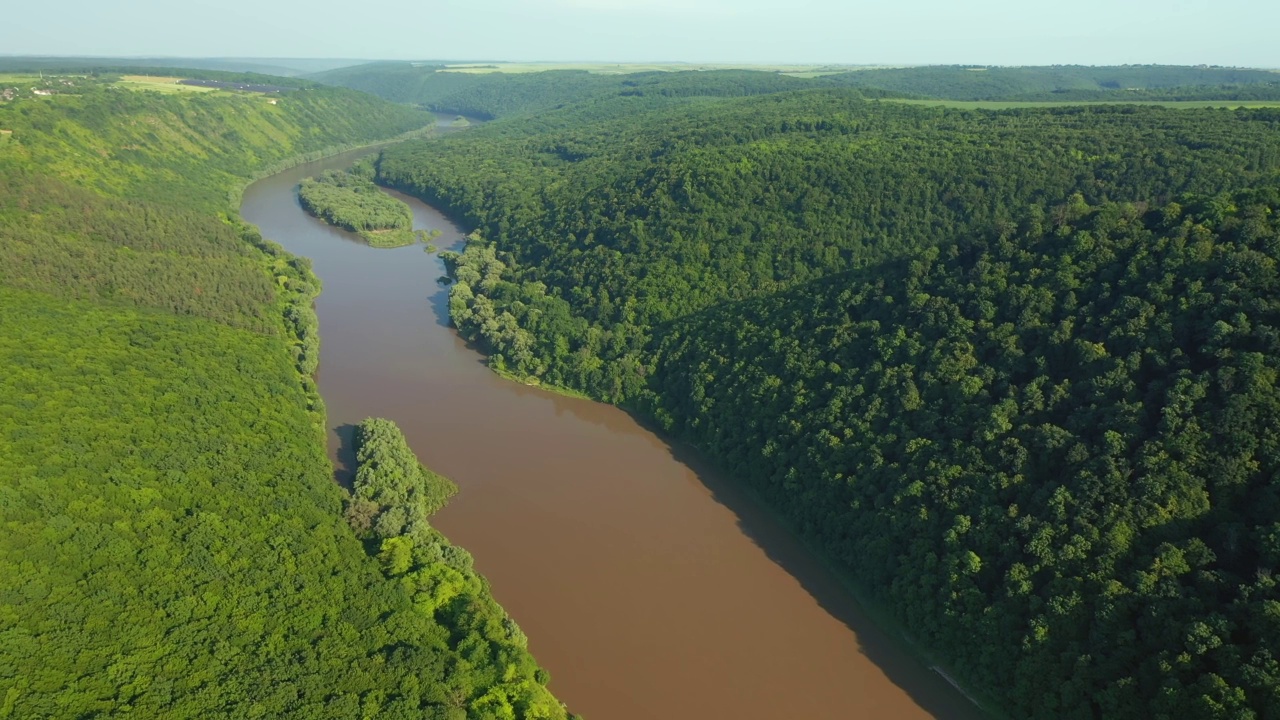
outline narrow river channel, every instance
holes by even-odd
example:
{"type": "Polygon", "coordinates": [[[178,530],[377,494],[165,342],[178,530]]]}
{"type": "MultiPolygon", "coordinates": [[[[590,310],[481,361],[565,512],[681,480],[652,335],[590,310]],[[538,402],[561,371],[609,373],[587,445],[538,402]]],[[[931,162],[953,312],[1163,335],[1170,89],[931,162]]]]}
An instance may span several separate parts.
{"type": "MultiPolygon", "coordinates": [[[[371,415],[398,422],[424,464],[456,480],[462,492],[432,520],[452,541],[470,549],[498,599],[528,634],[532,651],[551,674],[554,693],[589,720],[973,718],[979,714],[959,692],[869,621],[843,587],[766,511],[687,452],[642,427],[621,410],[508,382],[492,374],[448,325],[442,263],[421,246],[377,250],[304,214],[294,192],[300,179],[353,162],[359,151],[289,170],[254,183],[244,194],[242,216],[292,253],[310,257],[325,288],[317,303],[322,341],[319,386],[327,405],[332,455],[340,468],[345,460],[351,425],[371,415]]],[[[460,243],[461,232],[435,209],[401,195],[413,207],[416,228],[440,228],[442,249],[460,243]]]]}

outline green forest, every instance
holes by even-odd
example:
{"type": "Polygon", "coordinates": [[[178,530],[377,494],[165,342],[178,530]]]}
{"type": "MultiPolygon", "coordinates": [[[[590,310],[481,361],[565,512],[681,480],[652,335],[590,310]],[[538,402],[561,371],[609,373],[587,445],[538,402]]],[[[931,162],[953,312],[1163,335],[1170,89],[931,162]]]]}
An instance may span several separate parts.
{"type": "Polygon", "coordinates": [[[716,303],[759,295],[935,244],[944,238],[990,227],[1011,228],[1034,206],[1048,216],[1077,192],[1089,203],[1130,200],[1160,203],[1182,193],[1239,189],[1280,170],[1277,111],[1238,112],[1125,107],[975,112],[867,101],[852,91],[822,90],[734,100],[619,98],[470,130],[465,135],[389,148],[379,162],[379,180],[448,207],[497,246],[479,276],[459,275],[455,296],[485,295],[475,326],[489,328],[488,348],[502,362],[525,357],[510,327],[528,329],[539,348],[512,372],[584,390],[609,401],[623,401],[643,389],[646,347],[660,324],[716,303]]]}
{"type": "Polygon", "coordinates": [[[1268,191],[1183,199],[1162,207],[1075,204],[1055,223],[1028,222],[1012,232],[968,235],[915,256],[681,319],[658,342],[652,413],[673,431],[712,451],[735,475],[748,479],[813,540],[889,601],[909,632],[948,659],[967,682],[993,696],[1015,717],[1200,718],[1275,717],[1280,708],[1280,590],[1270,573],[1280,559],[1280,444],[1280,356],[1279,193],[1268,191]]]}
{"type": "Polygon", "coordinates": [[[1280,100],[1280,75],[1271,71],[1239,68],[1144,65],[1112,66],[1080,66],[1063,65],[1043,67],[931,66],[904,68],[868,69],[824,77],[822,81],[885,91],[907,96],[962,100],[1022,100],[1119,101],[1159,99],[1178,100],[1280,100]]]}
{"type": "Polygon", "coordinates": [[[623,96],[654,95],[669,97],[714,96],[724,97],[747,96],[808,89],[854,87],[867,97],[986,101],[1130,102],[1147,101],[1280,101],[1280,75],[1271,71],[1231,68],[1147,65],[1109,66],[993,67],[979,66],[928,66],[897,68],[872,68],[800,78],[776,72],[725,70],[607,74],[568,69],[521,73],[468,73],[451,71],[440,65],[381,62],[341,68],[311,75],[318,81],[365,91],[398,103],[415,104],[434,111],[456,113],[487,120],[540,113],[574,104],[623,96]]]}
{"type": "MultiPolygon", "coordinates": [[[[741,70],[630,73],[617,75],[592,73],[582,70],[556,70],[511,74],[504,73],[474,74],[445,71],[438,67],[391,63],[377,63],[329,71],[315,76],[320,81],[372,93],[396,102],[414,104],[437,112],[456,113],[485,120],[521,115],[530,115],[579,103],[616,97],[741,97],[812,88],[816,84],[827,85],[827,80],[811,81],[775,73],[741,70]]],[[[886,93],[868,89],[866,95],[882,95],[886,93]]]]}
{"type": "Polygon", "coordinates": [[[406,204],[387,195],[372,181],[374,170],[371,162],[361,162],[349,171],[327,171],[317,177],[305,179],[301,184],[298,193],[301,205],[307,212],[331,225],[357,233],[371,245],[377,247],[396,247],[413,244],[417,239],[412,229],[413,219],[411,210],[406,204]]]}
{"type": "Polygon", "coordinates": [[[702,449],[784,515],[795,530],[848,573],[963,684],[1010,718],[1280,718],[1280,590],[1272,576],[1280,534],[1277,256],[1280,252],[1280,110],[1176,110],[1128,105],[975,112],[878,102],[853,89],[821,89],[742,98],[652,93],[598,97],[440,139],[387,148],[378,163],[378,181],[438,203],[476,229],[464,250],[446,257],[454,280],[449,311],[460,332],[488,353],[496,370],[578,390],[633,409],[702,449]]]}
{"type": "Polygon", "coordinates": [[[472,231],[464,248],[448,254],[451,320],[496,371],[621,405],[698,448],[775,510],[946,672],[1000,717],[1280,720],[1280,267],[1280,110],[1175,109],[1121,104],[989,111],[908,105],[891,99],[1022,100],[1275,99],[1274,72],[1161,66],[1020,68],[938,67],[867,70],[809,78],[739,70],[601,75],[577,71],[472,75],[395,62],[339,69],[305,80],[199,70],[181,76],[276,84],[284,91],[168,94],[115,86],[128,68],[87,67],[85,76],[0,105],[0,463],[0,717],[568,718],[518,626],[495,601],[467,551],[449,543],[429,522],[458,488],[420,462],[393,421],[372,417],[355,428],[352,488],[336,485],[326,456],[324,406],[317,392],[319,283],[306,260],[289,255],[241,221],[234,206],[247,181],[304,159],[433,130],[429,109],[494,120],[460,133],[403,142],[345,172],[304,182],[301,202],[326,222],[374,237],[416,238],[408,209],[374,184],[407,191],[448,211],[472,231]]]}
{"type": "Polygon", "coordinates": [[[466,555],[417,521],[386,551],[347,521],[367,499],[383,514],[433,509],[448,496],[448,482],[417,470],[409,493],[379,469],[406,466],[408,449],[368,443],[367,497],[353,499],[335,483],[325,450],[323,406],[313,384],[319,342],[312,302],[320,286],[306,261],[287,255],[239,220],[233,205],[246,181],[286,164],[424,129],[435,123],[430,115],[353,91],[304,83],[272,100],[255,93],[164,94],[112,88],[105,76],[49,97],[24,98],[0,105],[0,126],[12,138],[0,148],[0,430],[0,679],[0,717],[265,717],[564,718],[517,629],[494,602],[466,555]]]}
{"type": "Polygon", "coordinates": [[[503,718],[564,718],[564,710],[545,687],[550,678],[527,651],[527,636],[493,599],[484,579],[475,572],[469,552],[451,544],[429,525],[428,517],[458,490],[451,481],[421,466],[398,427],[390,420],[369,417],[356,428],[354,439],[357,463],[353,492],[345,513],[352,528],[377,549],[376,557],[386,578],[396,580],[411,597],[416,610],[450,632],[447,646],[466,662],[466,679],[472,688],[485,691],[468,699],[468,716],[503,718]]]}

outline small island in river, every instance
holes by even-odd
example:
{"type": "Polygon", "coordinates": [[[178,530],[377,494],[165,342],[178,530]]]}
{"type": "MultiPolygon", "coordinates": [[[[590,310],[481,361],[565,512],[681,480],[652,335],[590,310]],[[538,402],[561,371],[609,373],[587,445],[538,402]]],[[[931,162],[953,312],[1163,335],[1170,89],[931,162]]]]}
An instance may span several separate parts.
{"type": "Polygon", "coordinates": [[[412,229],[412,212],[406,204],[383,193],[372,180],[373,168],[371,160],[363,160],[347,172],[329,170],[317,177],[305,179],[300,185],[299,196],[303,208],[310,214],[329,224],[358,234],[372,246],[386,248],[412,245],[420,239],[412,229]]]}

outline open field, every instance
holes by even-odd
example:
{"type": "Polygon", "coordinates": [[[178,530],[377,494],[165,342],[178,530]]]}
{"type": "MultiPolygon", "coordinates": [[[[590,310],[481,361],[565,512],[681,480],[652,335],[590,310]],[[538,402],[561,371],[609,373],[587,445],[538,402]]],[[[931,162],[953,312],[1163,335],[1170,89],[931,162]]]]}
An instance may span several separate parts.
{"type": "Polygon", "coordinates": [[[38,75],[33,75],[25,73],[0,73],[0,86],[27,86],[35,83],[39,83],[41,79],[38,75]]]}
{"type": "Polygon", "coordinates": [[[148,90],[173,93],[190,92],[212,92],[218,90],[215,88],[194,86],[178,84],[182,78],[172,77],[133,75],[125,75],[114,86],[136,90],[148,90]]]}
{"type": "Polygon", "coordinates": [[[1242,107],[1249,108],[1280,107],[1280,100],[1270,101],[1144,101],[1036,101],[1019,102],[1015,101],[961,101],[937,99],[885,99],[884,102],[893,102],[918,105],[951,107],[965,109],[1000,109],[1062,107],[1088,105],[1154,105],[1181,109],[1214,108],[1236,109],[1242,107]]]}
{"type": "Polygon", "coordinates": [[[714,64],[682,63],[576,63],[532,62],[528,63],[481,63],[448,65],[446,70],[451,72],[472,73],[525,73],[555,70],[580,70],[602,74],[626,74],[646,72],[673,72],[677,71],[741,69],[780,73],[800,77],[813,77],[881,66],[790,65],[714,64]]]}

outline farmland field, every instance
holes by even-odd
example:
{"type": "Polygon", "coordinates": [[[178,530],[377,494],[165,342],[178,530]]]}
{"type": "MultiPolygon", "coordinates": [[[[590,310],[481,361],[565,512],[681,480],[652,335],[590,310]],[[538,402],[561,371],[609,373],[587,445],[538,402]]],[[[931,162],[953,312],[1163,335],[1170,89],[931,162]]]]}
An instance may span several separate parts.
{"type": "Polygon", "coordinates": [[[25,73],[0,73],[0,86],[22,85],[41,81],[38,75],[32,75],[25,73]]]}
{"type": "Polygon", "coordinates": [[[172,93],[191,92],[214,92],[217,88],[193,86],[180,84],[182,78],[172,77],[133,75],[122,76],[115,86],[136,90],[147,90],[172,93]]]}

